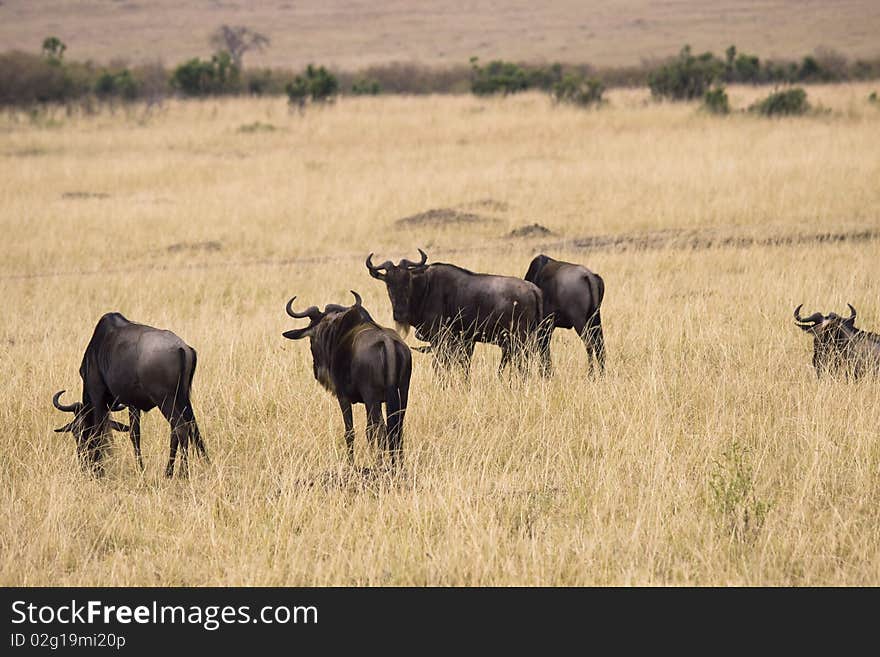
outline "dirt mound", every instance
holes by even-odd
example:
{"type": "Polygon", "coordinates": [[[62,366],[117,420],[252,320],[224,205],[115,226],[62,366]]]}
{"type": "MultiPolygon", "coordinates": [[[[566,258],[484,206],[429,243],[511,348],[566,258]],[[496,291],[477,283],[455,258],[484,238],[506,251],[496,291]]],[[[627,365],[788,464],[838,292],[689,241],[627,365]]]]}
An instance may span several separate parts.
{"type": "Polygon", "coordinates": [[[508,235],[509,237],[520,238],[536,237],[553,236],[557,234],[546,227],[538,223],[531,224],[522,226],[511,231],[508,235]]]}
{"type": "Polygon", "coordinates": [[[493,218],[449,208],[441,208],[430,210],[396,220],[394,225],[414,227],[462,225],[476,225],[494,223],[499,220],[493,218]]]}
{"type": "Polygon", "coordinates": [[[223,248],[221,242],[214,240],[209,241],[186,243],[185,242],[177,243],[168,246],[166,250],[170,253],[176,253],[185,251],[198,252],[196,251],[215,252],[219,251],[223,248]]]}

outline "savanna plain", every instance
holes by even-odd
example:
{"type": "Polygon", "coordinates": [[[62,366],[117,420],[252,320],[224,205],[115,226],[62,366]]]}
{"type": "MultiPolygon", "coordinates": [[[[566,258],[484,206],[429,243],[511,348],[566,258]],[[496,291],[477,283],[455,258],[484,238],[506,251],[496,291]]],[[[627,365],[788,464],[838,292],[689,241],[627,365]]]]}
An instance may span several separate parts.
{"type": "MultiPolygon", "coordinates": [[[[608,105],[591,111],[555,106],[544,96],[346,98],[299,115],[278,99],[170,101],[160,107],[0,116],[0,282],[4,311],[0,316],[0,584],[7,585],[877,585],[880,577],[880,381],[816,380],[809,338],[794,326],[792,310],[844,312],[852,302],[864,328],[880,331],[880,109],[867,101],[870,84],[807,88],[818,113],[774,121],[743,113],[715,118],[688,104],[653,103],[645,90],[611,90],[608,105]],[[498,349],[479,345],[469,381],[437,382],[427,354],[416,353],[404,441],[405,465],[396,475],[379,469],[363,435],[363,408],[356,409],[357,469],[346,465],[339,406],[313,379],[309,347],[280,337],[295,324],[283,311],[293,294],[304,305],[348,302],[354,288],[380,324],[393,324],[386,290],[364,269],[364,257],[416,259],[418,246],[430,257],[480,271],[522,276],[537,252],[586,265],[603,275],[607,373],[591,379],[583,346],[569,330],[553,336],[553,377],[497,376],[498,349]],[[68,420],[50,404],[54,390],[80,395],[79,363],[97,318],[115,309],[135,321],[173,330],[199,351],[193,402],[212,461],[191,460],[190,479],[161,477],[169,442],[167,424],[155,410],[142,423],[146,473],[139,475],[127,436],[115,433],[106,476],[97,481],[79,470],[71,435],[52,432],[68,420]],[[551,232],[512,238],[511,231],[536,222],[551,232]]],[[[729,88],[733,105],[742,109],[762,91],[729,88]]]]}

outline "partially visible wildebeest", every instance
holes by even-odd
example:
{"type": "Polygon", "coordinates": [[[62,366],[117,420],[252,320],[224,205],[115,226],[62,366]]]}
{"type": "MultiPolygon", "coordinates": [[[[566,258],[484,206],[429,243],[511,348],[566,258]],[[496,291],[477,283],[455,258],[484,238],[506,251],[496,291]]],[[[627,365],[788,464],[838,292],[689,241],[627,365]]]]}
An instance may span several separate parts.
{"type": "Polygon", "coordinates": [[[847,377],[858,378],[869,372],[880,373],[880,335],[860,330],[854,326],[857,312],[849,303],[850,317],[843,317],[833,312],[824,316],[817,312],[806,318],[800,316],[801,304],[793,311],[798,327],[813,336],[814,342],[813,364],[818,378],[824,373],[833,374],[842,372],[847,377]]]}
{"type": "Polygon", "coordinates": [[[310,322],[307,327],[284,332],[283,336],[294,341],[309,337],[313,361],[314,376],[319,383],[336,396],[343,416],[349,462],[354,462],[354,437],[352,404],[363,403],[367,409],[367,439],[375,446],[384,447],[390,454],[392,464],[402,457],[403,425],[407,407],[412,364],[411,351],[394,331],[378,325],[362,305],[361,297],[352,290],[356,303],[349,307],[333,304],[326,305],[323,312],[313,306],[301,312],[294,312],[292,305],[296,297],[291,298],[286,307],[287,314],[296,319],[308,318],[310,322]],[[382,416],[382,403],[386,405],[387,428],[382,416]]]}
{"type": "Polygon", "coordinates": [[[587,351],[590,373],[593,372],[593,355],[597,362],[601,373],[605,370],[605,346],[601,322],[600,307],[604,297],[604,282],[601,277],[584,266],[557,260],[542,254],[533,259],[524,278],[539,287],[543,295],[543,313],[544,325],[539,337],[544,369],[549,372],[551,366],[550,345],[553,328],[574,329],[583,341],[587,351]]]}
{"type": "Polygon", "coordinates": [[[188,443],[191,436],[201,456],[208,458],[191,405],[190,393],[197,360],[196,351],[171,332],[131,322],[115,311],[101,317],[87,346],[80,367],[80,373],[83,383],[82,401],[69,404],[59,403],[63,390],[54,395],[53,404],[57,409],[74,413],[74,420],[55,432],[72,432],[76,440],[78,453],[84,468],[90,468],[99,477],[103,472],[103,459],[107,444],[107,430],[129,431],[137,461],[142,472],[144,467],[140,447],[140,413],[158,407],[171,426],[170,456],[165,472],[166,477],[172,477],[177,448],[181,449],[182,458],[181,475],[186,476],[188,469],[188,443]],[[127,427],[110,419],[110,411],[128,406],[131,425],[127,427]]]}
{"type": "Polygon", "coordinates": [[[512,361],[524,370],[528,351],[536,341],[542,314],[542,292],[533,284],[514,277],[475,273],[454,265],[443,263],[426,264],[428,256],[420,248],[421,261],[416,263],[403,259],[395,266],[390,260],[374,267],[371,253],[365,262],[371,276],[385,283],[391,302],[394,319],[399,331],[405,335],[411,326],[415,328],[417,338],[431,343],[435,369],[439,371],[457,363],[467,375],[476,342],[497,344],[502,352],[499,373],[512,361]]]}

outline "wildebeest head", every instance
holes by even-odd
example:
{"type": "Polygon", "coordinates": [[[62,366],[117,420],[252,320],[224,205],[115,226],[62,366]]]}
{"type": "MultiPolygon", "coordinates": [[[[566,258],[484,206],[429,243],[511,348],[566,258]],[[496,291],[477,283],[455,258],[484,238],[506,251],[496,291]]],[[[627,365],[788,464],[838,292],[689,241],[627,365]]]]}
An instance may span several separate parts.
{"type": "Polygon", "coordinates": [[[362,308],[362,299],[356,291],[350,290],[356,301],[353,306],[344,306],[337,304],[327,304],[322,312],[317,306],[312,306],[301,312],[294,311],[292,305],[296,297],[291,298],[287,304],[286,309],[288,315],[297,319],[309,318],[309,325],[303,328],[286,331],[282,334],[286,339],[297,340],[308,337],[313,358],[313,371],[316,380],[329,390],[334,391],[329,369],[330,364],[327,340],[322,339],[329,328],[333,318],[353,308],[362,308]]]}
{"type": "Polygon", "coordinates": [[[818,312],[806,318],[800,317],[801,304],[794,310],[794,316],[798,327],[814,336],[817,345],[821,343],[828,346],[843,346],[854,329],[854,323],[857,314],[855,309],[851,304],[847,304],[851,313],[849,317],[843,317],[833,312],[824,316],[818,312]]]}
{"type": "Polygon", "coordinates": [[[398,332],[405,336],[411,324],[411,309],[413,301],[413,280],[427,269],[427,256],[423,250],[418,248],[421,258],[420,262],[416,263],[404,258],[395,266],[391,261],[387,261],[375,267],[372,263],[372,253],[366,258],[366,265],[372,277],[385,282],[392,305],[393,316],[398,332]]]}
{"type": "Polygon", "coordinates": [[[827,315],[823,315],[817,312],[805,318],[800,316],[801,304],[795,309],[794,316],[798,327],[814,337],[814,345],[813,364],[818,376],[824,371],[835,371],[845,366],[846,361],[845,354],[848,340],[857,332],[854,326],[857,311],[849,303],[850,317],[843,317],[833,312],[827,315]]]}
{"type": "MultiPolygon", "coordinates": [[[[103,459],[106,439],[102,425],[102,419],[92,403],[88,401],[63,404],[59,401],[65,391],[61,390],[55,393],[52,400],[54,407],[61,411],[73,413],[74,417],[69,423],[54,430],[58,433],[70,432],[74,436],[80,461],[84,469],[91,468],[100,474],[100,464],[103,459]]],[[[114,420],[107,418],[107,427],[115,431],[124,432],[129,431],[129,427],[114,420]]],[[[109,409],[113,411],[123,410],[123,406],[114,405],[109,409]]]]}

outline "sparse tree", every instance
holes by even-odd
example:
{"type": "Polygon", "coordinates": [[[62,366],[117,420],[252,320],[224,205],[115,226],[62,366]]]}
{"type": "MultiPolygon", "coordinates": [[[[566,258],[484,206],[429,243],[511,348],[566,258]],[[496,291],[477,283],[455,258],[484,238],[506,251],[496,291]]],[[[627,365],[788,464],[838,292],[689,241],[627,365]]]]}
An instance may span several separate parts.
{"type": "Polygon", "coordinates": [[[241,71],[243,55],[250,50],[256,50],[261,51],[270,44],[270,38],[245,26],[231,26],[223,24],[210,36],[210,43],[214,48],[228,52],[232,58],[234,66],[241,71]]]}
{"type": "Polygon", "coordinates": [[[66,50],[66,45],[58,37],[50,36],[45,38],[42,45],[42,53],[48,58],[50,62],[58,63],[62,60],[64,51],[66,50]]]}

